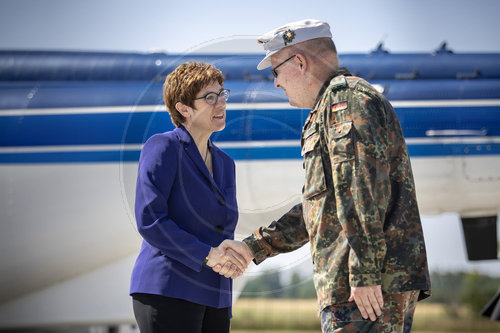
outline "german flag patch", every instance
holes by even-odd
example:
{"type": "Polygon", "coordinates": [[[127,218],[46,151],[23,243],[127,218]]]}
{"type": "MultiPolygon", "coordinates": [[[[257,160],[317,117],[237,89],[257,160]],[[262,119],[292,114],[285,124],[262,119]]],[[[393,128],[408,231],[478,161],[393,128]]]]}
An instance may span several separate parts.
{"type": "Polygon", "coordinates": [[[348,107],[348,105],[347,101],[346,102],[342,102],[334,104],[331,107],[331,112],[335,112],[347,109],[348,107]]]}

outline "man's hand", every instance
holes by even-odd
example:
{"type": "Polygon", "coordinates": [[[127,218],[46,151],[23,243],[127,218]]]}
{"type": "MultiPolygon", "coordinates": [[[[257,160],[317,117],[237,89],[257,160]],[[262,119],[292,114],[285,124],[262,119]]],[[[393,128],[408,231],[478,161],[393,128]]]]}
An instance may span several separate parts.
{"type": "Polygon", "coordinates": [[[222,249],[219,247],[215,248],[211,248],[208,257],[207,266],[211,267],[224,265],[225,269],[220,274],[226,277],[236,278],[241,275],[248,265],[246,259],[237,252],[230,249],[222,249]]]}
{"type": "Polygon", "coordinates": [[[364,319],[370,318],[371,321],[375,321],[382,313],[381,310],[383,306],[383,298],[380,284],[376,286],[356,287],[351,287],[351,294],[349,300],[350,302],[355,301],[361,314],[364,319]]]}
{"type": "MultiPolygon", "coordinates": [[[[222,256],[226,255],[226,253],[235,255],[237,253],[240,259],[242,257],[245,264],[245,269],[254,257],[249,247],[243,242],[236,241],[232,240],[225,240],[220,244],[218,248],[222,256]]],[[[225,264],[218,264],[212,267],[214,271],[218,273],[227,277],[235,278],[241,275],[244,271],[244,269],[240,271],[235,271],[230,262],[226,262],[225,264]]]]}

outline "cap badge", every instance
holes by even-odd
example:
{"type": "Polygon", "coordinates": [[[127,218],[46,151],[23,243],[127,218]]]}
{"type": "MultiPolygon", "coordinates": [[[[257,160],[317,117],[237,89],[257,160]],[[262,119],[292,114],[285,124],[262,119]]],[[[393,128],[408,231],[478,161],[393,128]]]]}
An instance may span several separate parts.
{"type": "Polygon", "coordinates": [[[294,40],[295,36],[295,32],[289,29],[290,30],[285,31],[284,35],[283,33],[283,38],[285,46],[289,43],[290,43],[294,40]]]}

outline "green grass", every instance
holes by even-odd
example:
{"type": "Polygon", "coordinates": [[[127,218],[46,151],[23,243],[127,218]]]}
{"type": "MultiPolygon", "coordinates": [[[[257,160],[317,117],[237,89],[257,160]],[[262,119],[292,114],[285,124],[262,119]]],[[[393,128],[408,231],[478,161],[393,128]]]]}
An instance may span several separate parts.
{"type": "Polygon", "coordinates": [[[309,330],[317,332],[321,330],[320,325],[320,320],[317,316],[317,306],[315,300],[299,300],[277,299],[239,299],[233,307],[233,319],[231,323],[232,329],[249,330],[277,330],[275,329],[286,330],[305,331],[309,330]]]}

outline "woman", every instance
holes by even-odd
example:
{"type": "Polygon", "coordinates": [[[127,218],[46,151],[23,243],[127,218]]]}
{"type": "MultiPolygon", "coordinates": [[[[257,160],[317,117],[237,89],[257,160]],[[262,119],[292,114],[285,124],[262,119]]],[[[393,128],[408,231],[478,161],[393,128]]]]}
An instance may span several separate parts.
{"type": "Polygon", "coordinates": [[[232,239],[238,216],[236,198],[234,161],[211,142],[210,135],[214,132],[222,130],[225,126],[226,101],[230,90],[223,89],[223,74],[212,65],[200,63],[187,63],[181,65],[167,76],[163,89],[164,100],[173,123],[177,128],[172,131],[152,136],[144,145],[139,162],[135,209],[138,229],[144,240],[132,274],[131,291],[135,315],[141,332],[229,332],[232,283],[228,277],[239,275],[246,268],[245,260],[233,251],[222,257],[215,247],[225,239],[232,239]],[[214,272],[210,267],[230,261],[233,265],[225,277],[214,272]]]}

